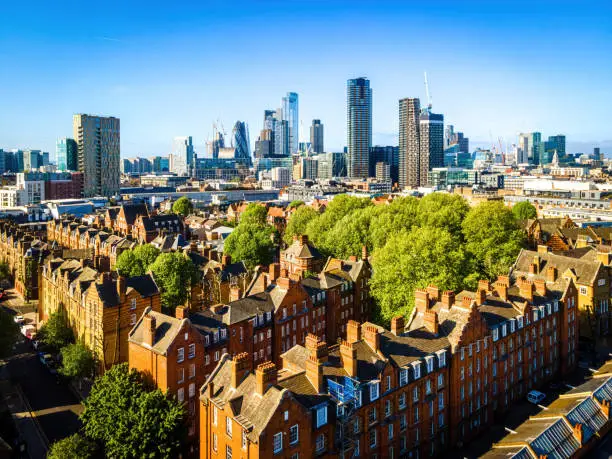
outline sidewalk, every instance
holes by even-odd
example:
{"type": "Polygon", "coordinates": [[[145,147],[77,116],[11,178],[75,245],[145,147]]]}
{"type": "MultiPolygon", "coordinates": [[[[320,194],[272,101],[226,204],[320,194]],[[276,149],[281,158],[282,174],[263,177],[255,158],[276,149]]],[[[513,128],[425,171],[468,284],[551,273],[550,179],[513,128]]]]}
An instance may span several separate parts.
{"type": "Polygon", "coordinates": [[[36,418],[32,413],[30,408],[18,385],[13,385],[9,380],[0,380],[0,390],[12,416],[18,431],[27,444],[27,454],[32,459],[45,458],[48,448],[48,440],[40,427],[36,418]]]}

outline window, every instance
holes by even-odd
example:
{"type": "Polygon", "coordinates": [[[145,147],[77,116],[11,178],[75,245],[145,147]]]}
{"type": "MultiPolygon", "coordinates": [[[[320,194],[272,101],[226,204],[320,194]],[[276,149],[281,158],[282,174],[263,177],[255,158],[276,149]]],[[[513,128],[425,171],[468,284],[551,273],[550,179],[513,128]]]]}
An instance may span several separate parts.
{"type": "Polygon", "coordinates": [[[421,372],[421,364],[420,362],[416,362],[411,365],[413,365],[414,375],[414,379],[416,379],[420,378],[421,372]]]}
{"type": "Polygon", "coordinates": [[[316,409],[316,427],[318,428],[326,424],[327,422],[327,407],[325,406],[321,406],[316,409]]]}
{"type": "Polygon", "coordinates": [[[391,416],[391,410],[392,412],[391,406],[391,402],[390,400],[386,400],[385,403],[385,417],[387,417],[391,416]]]}
{"type": "Polygon", "coordinates": [[[136,299],[132,299],[131,302],[130,308],[131,310],[135,310],[137,305],[137,301],[136,299]]]}
{"type": "Polygon", "coordinates": [[[189,369],[189,377],[190,379],[195,377],[196,371],[196,369],[195,364],[190,364],[189,369]]]}
{"type": "Polygon", "coordinates": [[[182,347],[177,349],[177,362],[179,363],[184,361],[184,348],[182,347]]]}
{"type": "Polygon", "coordinates": [[[217,424],[218,413],[217,408],[214,404],[213,406],[212,419],[212,423],[215,427],[217,424]]]}
{"type": "Polygon", "coordinates": [[[282,432],[280,432],[273,435],[273,451],[276,455],[277,454],[281,452],[283,448],[282,443],[282,436],[283,436],[282,432]]]}
{"type": "Polygon", "coordinates": [[[136,314],[132,314],[130,320],[130,325],[135,325],[137,320],[136,314]]]}
{"type": "Polygon", "coordinates": [[[380,386],[379,388],[380,384],[379,382],[374,382],[370,383],[370,401],[373,401],[378,399],[379,398],[380,386]]]}
{"type": "Polygon", "coordinates": [[[185,378],[184,377],[184,368],[179,368],[178,371],[178,375],[177,382],[179,383],[183,383],[185,378]]]}
{"type": "Polygon", "coordinates": [[[425,358],[427,359],[426,360],[427,372],[428,374],[433,372],[434,367],[433,364],[433,357],[429,356],[425,358]]]}
{"type": "Polygon", "coordinates": [[[316,439],[316,451],[319,452],[324,450],[325,448],[325,435],[323,434],[319,434],[316,439]]]}
{"type": "Polygon", "coordinates": [[[408,378],[408,370],[404,368],[400,370],[400,374],[399,381],[400,386],[403,386],[407,384],[408,378]]]}
{"type": "Polygon", "coordinates": [[[493,341],[497,341],[499,338],[499,329],[495,329],[492,331],[493,337],[493,341]]]}
{"type": "Polygon", "coordinates": [[[195,343],[191,343],[193,344],[189,344],[188,351],[188,358],[190,358],[190,359],[195,357],[196,350],[195,345],[195,343]]]}
{"type": "Polygon", "coordinates": [[[391,390],[391,376],[386,376],[386,384],[385,391],[387,392],[391,390]]]}
{"type": "Polygon", "coordinates": [[[227,434],[231,439],[232,435],[232,420],[229,416],[227,417],[226,418],[226,432],[227,434]]]}
{"type": "Polygon", "coordinates": [[[377,419],[377,414],[376,407],[372,407],[369,412],[368,415],[368,422],[369,424],[373,424],[377,419]]]}
{"type": "Polygon", "coordinates": [[[177,392],[177,397],[179,402],[183,402],[184,400],[184,390],[183,388],[179,388],[177,392]]]}
{"type": "Polygon", "coordinates": [[[445,351],[440,351],[439,353],[438,351],[438,356],[439,368],[443,368],[445,365],[446,361],[445,357],[446,357],[445,351]]]}
{"type": "Polygon", "coordinates": [[[444,376],[443,374],[439,374],[438,377],[438,388],[441,388],[444,384],[444,376]]]}
{"type": "Polygon", "coordinates": [[[357,390],[356,395],[355,404],[357,408],[361,407],[362,403],[362,392],[359,390],[357,390]]]}
{"type": "Polygon", "coordinates": [[[401,409],[405,408],[406,404],[406,395],[407,394],[403,393],[399,396],[398,403],[399,409],[401,409]]]}
{"type": "Polygon", "coordinates": [[[294,445],[298,443],[299,439],[299,426],[296,424],[290,428],[289,435],[289,443],[290,445],[294,445]]]}
{"type": "Polygon", "coordinates": [[[369,447],[371,448],[375,448],[377,443],[377,440],[376,429],[373,429],[369,431],[369,447]]]}
{"type": "Polygon", "coordinates": [[[400,431],[402,431],[406,429],[407,425],[407,419],[405,414],[400,417],[400,431]]]}
{"type": "Polygon", "coordinates": [[[190,383],[189,386],[189,397],[191,398],[195,396],[195,383],[190,383]]]}
{"type": "Polygon", "coordinates": [[[587,287],[580,287],[580,294],[583,295],[587,295],[587,287]]]}
{"type": "Polygon", "coordinates": [[[444,393],[442,392],[441,391],[438,395],[438,410],[443,410],[444,408],[444,393]]]}
{"type": "Polygon", "coordinates": [[[426,394],[430,395],[432,391],[432,387],[431,380],[427,380],[426,383],[426,394]]]}
{"type": "Polygon", "coordinates": [[[247,449],[247,434],[245,430],[243,430],[242,433],[242,449],[245,450],[247,449]]]}
{"type": "Polygon", "coordinates": [[[216,433],[213,433],[212,438],[212,447],[214,451],[217,451],[218,446],[217,437],[216,433]]]}
{"type": "Polygon", "coordinates": [[[232,459],[232,450],[231,446],[227,445],[226,446],[226,459],[232,459]]]}
{"type": "Polygon", "coordinates": [[[394,425],[393,424],[389,424],[388,427],[388,438],[389,440],[393,439],[393,435],[394,435],[393,429],[394,425]]]}
{"type": "Polygon", "coordinates": [[[414,387],[413,390],[413,401],[416,402],[419,400],[419,392],[418,387],[414,387]]]}
{"type": "Polygon", "coordinates": [[[414,409],[414,422],[417,423],[419,419],[419,408],[417,404],[414,409]]]}

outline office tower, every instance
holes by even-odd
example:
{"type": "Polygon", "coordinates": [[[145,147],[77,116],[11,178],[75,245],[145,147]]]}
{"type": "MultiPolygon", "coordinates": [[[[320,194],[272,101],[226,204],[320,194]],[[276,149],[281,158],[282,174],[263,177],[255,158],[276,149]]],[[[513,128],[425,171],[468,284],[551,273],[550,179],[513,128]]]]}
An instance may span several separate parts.
{"type": "Polygon", "coordinates": [[[276,119],[275,127],[274,144],[274,156],[280,156],[285,157],[290,156],[290,129],[288,121],[280,119],[276,119]]]}
{"type": "Polygon", "coordinates": [[[383,181],[390,181],[391,179],[391,170],[389,164],[388,164],[384,162],[377,162],[375,168],[375,175],[376,179],[383,181]]]}
{"type": "Polygon", "coordinates": [[[156,173],[161,172],[169,172],[169,157],[156,156],[152,158],[152,172],[156,173]]]}
{"type": "Polygon", "coordinates": [[[324,126],[319,119],[314,119],[310,128],[310,140],[312,152],[315,154],[319,154],[324,152],[324,126]]]}
{"type": "Polygon", "coordinates": [[[170,171],[180,176],[190,175],[194,160],[194,151],[192,139],[192,136],[182,136],[173,138],[171,157],[171,164],[170,171]]]}
{"type": "Polygon", "coordinates": [[[376,165],[380,162],[387,164],[390,169],[390,178],[394,184],[399,182],[399,148],[396,146],[373,146],[370,151],[370,176],[376,176],[376,165]]]}
{"type": "Polygon", "coordinates": [[[42,152],[41,156],[39,158],[40,162],[40,166],[48,166],[50,162],[49,159],[49,152],[42,152]]]}
{"type": "Polygon", "coordinates": [[[13,150],[14,158],[14,165],[15,167],[14,172],[23,172],[24,170],[24,151],[20,150],[13,150]]]}
{"type": "Polygon", "coordinates": [[[536,165],[541,164],[541,159],[545,159],[543,156],[544,145],[541,140],[541,133],[537,132],[530,133],[523,133],[519,134],[519,148],[523,151],[523,155],[525,155],[525,152],[529,163],[536,165]]]}
{"type": "Polygon", "coordinates": [[[7,157],[6,153],[8,153],[9,152],[4,152],[4,150],[0,148],[0,174],[4,174],[6,171],[7,157]]]}
{"type": "Polygon", "coordinates": [[[251,165],[251,156],[249,136],[248,131],[248,127],[245,122],[237,121],[233,127],[231,143],[233,148],[235,148],[235,159],[246,165],[251,165]]]}
{"type": "Polygon", "coordinates": [[[447,125],[445,129],[444,138],[444,148],[445,150],[455,143],[454,141],[455,135],[454,130],[454,126],[452,125],[447,125]]]}
{"type": "Polygon", "coordinates": [[[347,139],[348,161],[348,176],[351,178],[367,178],[369,174],[369,158],[372,136],[372,93],[369,80],[365,78],[358,78],[347,80],[347,139]]]}
{"type": "Polygon", "coordinates": [[[430,109],[426,109],[421,112],[419,123],[419,129],[420,143],[419,148],[420,186],[426,186],[428,173],[432,168],[444,167],[444,115],[431,113],[430,109]]]}
{"type": "Polygon", "coordinates": [[[593,155],[593,159],[596,161],[601,161],[603,160],[603,156],[601,154],[600,147],[594,147],[593,155]]]}
{"type": "MultiPolygon", "coordinates": [[[[420,100],[417,98],[404,98],[399,101],[399,184],[400,188],[421,186],[420,170],[420,137],[419,133],[420,125],[420,100]]],[[[425,182],[426,177],[422,178],[425,182]]]]}
{"type": "Polygon", "coordinates": [[[287,122],[287,132],[288,154],[295,154],[298,152],[299,132],[299,117],[298,94],[293,92],[288,92],[286,96],[282,98],[282,109],[280,111],[282,120],[287,122]]]}
{"type": "Polygon", "coordinates": [[[74,139],[68,138],[62,138],[57,140],[56,147],[56,155],[57,169],[60,171],[78,171],[78,152],[77,145],[74,139]]]}
{"type": "Polygon", "coordinates": [[[73,124],[74,138],[77,142],[79,171],[83,172],[84,186],[83,193],[84,197],[101,196],[111,197],[119,192],[120,178],[120,119],[113,117],[104,117],[81,114],[76,114],[73,118],[73,124]]]}
{"type": "Polygon", "coordinates": [[[42,164],[42,156],[40,150],[25,150],[23,153],[23,171],[33,171],[38,169],[42,164]]]}
{"type": "Polygon", "coordinates": [[[541,153],[540,164],[544,165],[551,163],[556,152],[557,156],[557,159],[563,158],[565,155],[565,135],[558,135],[556,136],[549,136],[547,141],[543,142],[542,152],[541,153]]]}

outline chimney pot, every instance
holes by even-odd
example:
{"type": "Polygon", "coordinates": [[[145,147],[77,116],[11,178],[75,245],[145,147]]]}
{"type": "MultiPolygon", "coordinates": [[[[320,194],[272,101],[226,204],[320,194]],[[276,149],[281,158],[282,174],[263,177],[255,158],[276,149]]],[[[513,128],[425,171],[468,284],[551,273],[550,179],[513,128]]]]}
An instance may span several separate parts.
{"type": "Polygon", "coordinates": [[[440,295],[439,288],[433,285],[429,285],[426,290],[429,295],[430,299],[434,302],[438,302],[440,298],[439,293],[440,295]]]}
{"type": "Polygon", "coordinates": [[[454,291],[447,291],[443,292],[441,301],[443,305],[446,309],[449,309],[454,305],[455,301],[455,295],[454,291]]]}
{"type": "Polygon", "coordinates": [[[259,395],[264,395],[268,388],[273,385],[277,384],[277,370],[275,364],[271,362],[266,362],[259,365],[256,370],[256,390],[259,395]]]}
{"type": "Polygon", "coordinates": [[[415,306],[418,312],[425,312],[429,307],[429,295],[427,291],[423,289],[415,289],[415,306]]]}
{"type": "Polygon", "coordinates": [[[347,340],[349,343],[353,343],[361,340],[360,325],[357,321],[353,320],[349,320],[347,324],[347,340]]]}
{"type": "Polygon", "coordinates": [[[180,320],[181,320],[185,319],[189,317],[189,313],[188,309],[184,306],[177,306],[175,310],[175,317],[180,320]]]}
{"type": "Polygon", "coordinates": [[[149,346],[153,346],[155,341],[156,327],[156,318],[150,314],[146,314],[143,319],[144,333],[144,342],[149,346]]]}
{"type": "Polygon", "coordinates": [[[405,324],[404,317],[402,316],[396,316],[392,318],[391,323],[391,332],[396,336],[397,336],[401,335],[404,331],[405,324]]]}

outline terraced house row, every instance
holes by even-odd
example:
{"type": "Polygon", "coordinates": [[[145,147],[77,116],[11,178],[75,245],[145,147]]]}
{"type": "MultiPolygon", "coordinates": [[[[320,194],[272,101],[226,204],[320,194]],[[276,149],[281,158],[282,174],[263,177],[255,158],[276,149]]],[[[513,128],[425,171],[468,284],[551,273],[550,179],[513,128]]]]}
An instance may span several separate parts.
{"type": "Polygon", "coordinates": [[[320,335],[309,333],[303,343],[297,343],[281,354],[281,361],[259,363],[253,372],[249,354],[227,352],[200,390],[200,458],[229,457],[443,457],[448,449],[474,439],[500,413],[529,391],[574,369],[577,338],[577,289],[571,276],[561,275],[547,281],[531,280],[523,276],[501,277],[493,284],[482,280],[476,292],[441,292],[433,286],[415,293],[416,306],[411,316],[393,318],[390,331],[369,322],[345,321],[346,331],[341,342],[327,344],[320,335]]]}

